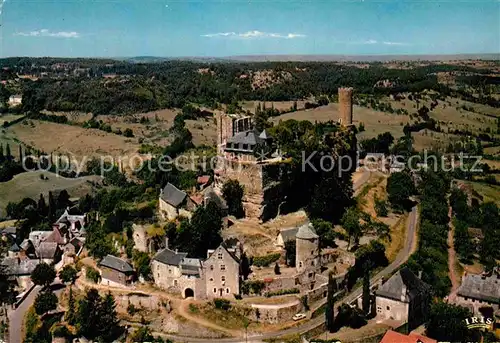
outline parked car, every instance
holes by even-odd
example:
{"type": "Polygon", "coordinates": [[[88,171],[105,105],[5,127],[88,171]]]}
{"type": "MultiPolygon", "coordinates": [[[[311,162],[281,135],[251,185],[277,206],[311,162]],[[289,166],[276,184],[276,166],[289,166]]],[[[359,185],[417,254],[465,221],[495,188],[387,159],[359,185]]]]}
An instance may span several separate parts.
{"type": "Polygon", "coordinates": [[[306,318],[306,315],[302,313],[298,313],[293,316],[293,320],[296,321],[301,320],[306,318]]]}

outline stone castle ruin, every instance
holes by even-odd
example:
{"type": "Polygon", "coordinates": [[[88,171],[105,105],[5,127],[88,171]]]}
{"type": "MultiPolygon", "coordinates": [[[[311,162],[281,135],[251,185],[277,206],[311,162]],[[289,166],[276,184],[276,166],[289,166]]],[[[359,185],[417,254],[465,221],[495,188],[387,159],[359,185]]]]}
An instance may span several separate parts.
{"type": "MultiPolygon", "coordinates": [[[[290,164],[285,158],[281,157],[273,143],[273,139],[266,130],[259,132],[254,127],[252,117],[244,114],[226,114],[220,113],[216,115],[217,131],[217,144],[218,162],[215,170],[214,181],[216,190],[220,192],[224,183],[231,178],[237,180],[244,188],[243,206],[247,217],[256,218],[265,221],[274,217],[279,214],[280,206],[285,202],[286,194],[283,180],[285,175],[290,171],[290,164]]],[[[338,88],[340,118],[339,123],[342,127],[351,128],[352,124],[352,88],[338,88]]]]}

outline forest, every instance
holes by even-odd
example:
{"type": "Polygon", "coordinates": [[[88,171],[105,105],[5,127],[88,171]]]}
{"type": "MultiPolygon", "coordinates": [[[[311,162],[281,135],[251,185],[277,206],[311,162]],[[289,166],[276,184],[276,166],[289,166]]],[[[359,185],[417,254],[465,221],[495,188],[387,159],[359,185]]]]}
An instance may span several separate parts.
{"type": "MultiPolygon", "coordinates": [[[[165,108],[182,107],[188,103],[198,103],[214,108],[221,104],[230,104],[240,100],[284,101],[306,99],[312,97],[333,96],[341,86],[353,86],[358,94],[386,95],[404,92],[419,92],[425,89],[437,91],[444,95],[452,95],[472,101],[500,108],[500,101],[492,98],[487,90],[489,86],[500,84],[500,79],[489,75],[489,71],[454,65],[433,65],[408,69],[390,69],[379,63],[372,63],[369,68],[342,65],[334,62],[267,62],[257,63],[168,61],[157,63],[131,63],[124,61],[85,59],[68,60],[11,58],[0,60],[0,77],[4,80],[13,80],[20,73],[40,77],[35,81],[21,79],[18,89],[23,95],[23,112],[37,112],[41,110],[64,111],[78,110],[95,114],[122,114],[142,112],[165,108]],[[477,96],[464,88],[451,88],[438,82],[436,72],[452,72],[466,75],[459,78],[461,84],[481,90],[477,96]],[[255,76],[264,72],[268,75],[264,79],[264,84],[255,85],[255,76]],[[393,82],[392,87],[375,87],[378,81],[387,79],[393,82]],[[52,63],[57,63],[56,67],[50,67],[52,63]],[[114,75],[105,79],[104,75],[114,75]],[[61,63],[63,70],[59,70],[61,63]]],[[[11,86],[0,85],[0,102],[5,102],[15,91],[11,86]]]]}

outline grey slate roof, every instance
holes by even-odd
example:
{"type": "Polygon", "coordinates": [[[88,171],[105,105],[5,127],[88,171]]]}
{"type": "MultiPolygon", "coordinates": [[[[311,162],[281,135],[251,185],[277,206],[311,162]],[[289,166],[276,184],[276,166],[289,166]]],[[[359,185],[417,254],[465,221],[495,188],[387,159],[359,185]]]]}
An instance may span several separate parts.
{"type": "Polygon", "coordinates": [[[469,275],[471,274],[465,276],[461,285],[458,290],[458,296],[466,297],[498,304],[500,304],[500,281],[495,274],[489,277],[482,278],[481,275],[469,275]]]}
{"type": "Polygon", "coordinates": [[[396,273],[379,288],[375,293],[378,296],[388,298],[399,301],[408,303],[419,294],[430,291],[430,287],[416,276],[415,274],[405,267],[400,270],[396,273]]]}
{"type": "Polygon", "coordinates": [[[260,138],[264,140],[266,140],[272,138],[269,134],[265,128],[260,134],[259,137],[260,138]]]}
{"type": "Polygon", "coordinates": [[[293,227],[295,228],[290,228],[281,230],[279,234],[282,236],[283,242],[289,242],[287,241],[295,240],[296,236],[297,233],[299,229],[298,227],[293,227]]]}
{"type": "Polygon", "coordinates": [[[164,201],[171,205],[175,207],[178,207],[185,199],[187,195],[186,193],[181,190],[180,190],[170,183],[167,183],[162,192],[161,197],[164,201]]]}
{"type": "Polygon", "coordinates": [[[263,143],[264,141],[263,139],[259,137],[259,133],[255,130],[251,130],[249,131],[240,132],[228,139],[228,143],[239,144],[247,144],[254,145],[263,143]]]}
{"type": "Polygon", "coordinates": [[[54,242],[41,242],[38,248],[37,249],[37,254],[38,258],[43,259],[52,259],[55,257],[58,247],[58,243],[54,242]]]}
{"type": "Polygon", "coordinates": [[[306,223],[298,228],[297,235],[296,233],[296,238],[303,239],[316,239],[320,237],[315,233],[312,223],[306,223]]]}
{"type": "Polygon", "coordinates": [[[178,253],[167,248],[158,252],[153,258],[153,260],[157,261],[164,264],[176,266],[179,266],[182,260],[187,257],[187,253],[178,253]]]}
{"type": "Polygon", "coordinates": [[[6,258],[2,261],[1,265],[5,267],[5,271],[7,275],[12,276],[21,276],[30,275],[37,265],[42,262],[37,259],[28,259],[20,260],[17,258],[6,258]]]}
{"type": "Polygon", "coordinates": [[[120,272],[125,273],[133,272],[134,270],[131,265],[127,262],[117,257],[111,255],[107,255],[98,265],[103,266],[120,272]]]}
{"type": "Polygon", "coordinates": [[[182,274],[187,275],[199,275],[201,266],[201,260],[196,258],[184,258],[181,262],[181,264],[182,274]]]}
{"type": "Polygon", "coordinates": [[[17,232],[17,228],[15,227],[5,227],[7,228],[0,229],[0,234],[8,234],[14,236],[16,236],[17,232]]]}
{"type": "Polygon", "coordinates": [[[9,249],[9,251],[13,252],[17,252],[21,251],[21,249],[15,242],[9,249]]]}

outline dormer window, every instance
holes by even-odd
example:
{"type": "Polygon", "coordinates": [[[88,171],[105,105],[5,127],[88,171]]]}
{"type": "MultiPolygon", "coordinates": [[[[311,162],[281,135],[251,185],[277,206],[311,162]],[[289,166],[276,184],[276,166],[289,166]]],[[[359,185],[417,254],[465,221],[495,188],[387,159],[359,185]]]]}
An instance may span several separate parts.
{"type": "Polygon", "coordinates": [[[223,259],[223,255],[222,252],[219,252],[217,256],[218,256],[218,259],[223,259]]]}

